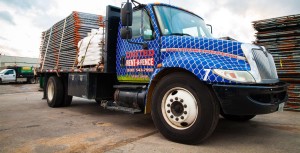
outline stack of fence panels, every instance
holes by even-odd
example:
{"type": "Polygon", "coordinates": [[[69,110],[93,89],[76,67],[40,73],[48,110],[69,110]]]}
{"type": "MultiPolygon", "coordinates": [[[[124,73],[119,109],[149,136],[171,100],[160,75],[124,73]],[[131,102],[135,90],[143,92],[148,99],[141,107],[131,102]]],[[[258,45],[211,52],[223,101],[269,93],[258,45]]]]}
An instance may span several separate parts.
{"type": "Polygon", "coordinates": [[[256,39],[255,43],[259,45],[264,46],[269,50],[274,57],[275,62],[279,78],[291,84],[288,91],[289,95],[289,99],[286,105],[285,110],[291,110],[300,111],[300,14],[296,15],[293,15],[263,20],[255,21],[253,22],[253,26],[257,32],[256,35],[256,39]]]}
{"type": "Polygon", "coordinates": [[[87,36],[91,29],[98,29],[101,25],[103,28],[103,16],[86,13],[78,12],[74,11],[71,15],[53,25],[51,28],[47,30],[42,33],[42,39],[40,49],[41,66],[41,70],[54,70],[52,69],[61,70],[68,70],[72,69],[77,66],[77,57],[79,51],[77,45],[80,40],[87,36]]]}

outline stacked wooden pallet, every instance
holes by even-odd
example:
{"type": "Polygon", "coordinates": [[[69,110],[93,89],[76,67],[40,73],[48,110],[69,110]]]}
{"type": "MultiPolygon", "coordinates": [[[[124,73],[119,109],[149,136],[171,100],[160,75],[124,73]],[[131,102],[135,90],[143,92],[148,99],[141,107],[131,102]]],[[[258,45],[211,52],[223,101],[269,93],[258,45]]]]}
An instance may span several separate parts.
{"type": "Polygon", "coordinates": [[[264,46],[270,51],[274,58],[279,78],[287,82],[291,83],[288,91],[289,95],[289,99],[285,109],[292,110],[300,111],[300,14],[296,15],[293,15],[263,20],[255,21],[253,22],[253,26],[257,31],[256,35],[256,39],[255,43],[259,45],[264,46]]]}

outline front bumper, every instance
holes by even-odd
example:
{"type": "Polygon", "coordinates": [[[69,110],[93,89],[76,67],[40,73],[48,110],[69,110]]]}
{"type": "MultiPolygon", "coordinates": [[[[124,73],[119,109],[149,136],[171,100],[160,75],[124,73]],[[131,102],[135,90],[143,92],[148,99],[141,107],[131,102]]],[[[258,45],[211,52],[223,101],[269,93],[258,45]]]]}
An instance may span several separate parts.
{"type": "Polygon", "coordinates": [[[220,102],[222,109],[225,114],[238,115],[250,115],[265,114],[274,112],[278,110],[279,104],[287,101],[288,97],[287,90],[288,84],[284,82],[280,82],[272,85],[220,85],[216,84],[212,86],[220,102]]]}

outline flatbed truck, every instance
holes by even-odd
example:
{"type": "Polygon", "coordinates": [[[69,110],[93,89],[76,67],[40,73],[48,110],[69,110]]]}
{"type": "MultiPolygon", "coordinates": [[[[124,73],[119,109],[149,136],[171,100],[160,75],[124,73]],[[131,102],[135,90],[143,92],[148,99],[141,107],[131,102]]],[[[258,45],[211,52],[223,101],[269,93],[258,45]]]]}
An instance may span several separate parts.
{"type": "Polygon", "coordinates": [[[204,21],[201,17],[189,11],[168,4],[156,3],[144,5],[135,1],[125,2],[121,8],[113,6],[106,6],[105,34],[104,65],[103,70],[88,68],[74,69],[70,70],[54,69],[41,70],[40,74],[44,77],[44,95],[50,107],[70,106],[73,96],[95,99],[100,105],[108,109],[136,113],[141,112],[147,114],[151,113],[154,124],[163,136],[172,141],[189,144],[195,144],[203,141],[211,135],[217,125],[220,113],[226,119],[237,121],[247,121],[260,114],[266,114],[282,110],[287,98],[287,83],[281,82],[278,78],[276,69],[272,55],[264,47],[236,41],[224,40],[213,38],[204,21]]]}

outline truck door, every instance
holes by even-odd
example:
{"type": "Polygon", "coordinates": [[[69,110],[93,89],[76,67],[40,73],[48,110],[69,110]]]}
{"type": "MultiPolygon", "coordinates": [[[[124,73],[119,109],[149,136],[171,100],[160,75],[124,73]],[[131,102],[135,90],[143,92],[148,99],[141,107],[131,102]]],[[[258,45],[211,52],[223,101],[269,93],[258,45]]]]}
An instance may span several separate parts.
{"type": "Polygon", "coordinates": [[[155,68],[158,63],[160,46],[159,45],[159,39],[157,34],[156,34],[152,24],[153,20],[150,17],[148,11],[145,9],[141,9],[133,11],[133,22],[131,27],[132,29],[132,39],[127,40],[123,40],[119,37],[117,56],[117,69],[118,81],[123,82],[148,83],[150,79],[151,74],[153,73],[155,68]],[[147,45],[147,47],[144,46],[147,45]]]}
{"type": "Polygon", "coordinates": [[[8,70],[4,75],[4,79],[6,79],[2,81],[14,81],[16,77],[15,71],[13,70],[8,70]]]}

